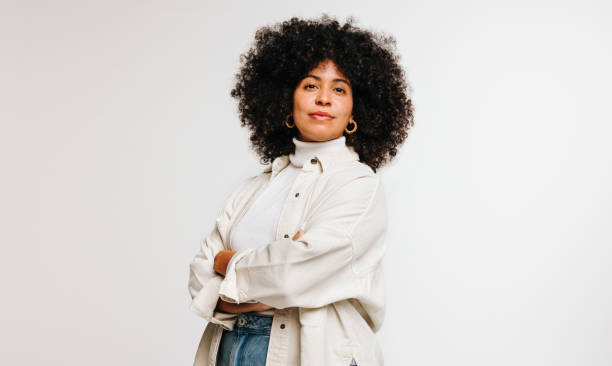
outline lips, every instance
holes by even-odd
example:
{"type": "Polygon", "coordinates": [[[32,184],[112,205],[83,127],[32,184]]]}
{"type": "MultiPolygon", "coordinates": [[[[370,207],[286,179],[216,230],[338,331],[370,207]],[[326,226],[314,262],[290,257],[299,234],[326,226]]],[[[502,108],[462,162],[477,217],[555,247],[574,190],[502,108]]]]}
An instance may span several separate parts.
{"type": "Polygon", "coordinates": [[[321,111],[319,111],[309,114],[310,117],[314,119],[321,120],[328,120],[333,118],[334,117],[325,112],[321,111]]]}

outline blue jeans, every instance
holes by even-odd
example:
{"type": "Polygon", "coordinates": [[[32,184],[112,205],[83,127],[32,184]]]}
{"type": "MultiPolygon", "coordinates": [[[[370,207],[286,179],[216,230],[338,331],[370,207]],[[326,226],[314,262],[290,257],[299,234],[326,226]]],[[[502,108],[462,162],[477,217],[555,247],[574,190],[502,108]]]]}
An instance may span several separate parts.
{"type": "MultiPolygon", "coordinates": [[[[251,313],[241,313],[237,317],[233,330],[231,331],[224,330],[222,336],[218,352],[217,361],[217,366],[265,366],[273,316],[258,315],[251,313]]],[[[349,366],[357,366],[353,360],[349,366]]]]}
{"type": "Polygon", "coordinates": [[[266,362],[267,353],[273,316],[258,315],[251,313],[241,313],[237,317],[233,330],[231,331],[224,330],[221,340],[218,352],[217,361],[217,366],[264,366],[266,362]]]}

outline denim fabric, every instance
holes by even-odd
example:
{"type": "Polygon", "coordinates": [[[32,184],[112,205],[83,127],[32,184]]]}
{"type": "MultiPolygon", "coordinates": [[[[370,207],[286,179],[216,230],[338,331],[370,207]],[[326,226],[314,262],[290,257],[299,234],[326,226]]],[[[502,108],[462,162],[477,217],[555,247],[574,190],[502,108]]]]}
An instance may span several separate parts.
{"type": "Polygon", "coordinates": [[[273,316],[258,315],[251,313],[242,313],[237,316],[233,331],[224,330],[221,340],[218,353],[217,362],[217,366],[264,366],[266,362],[267,353],[270,336],[270,332],[273,319],[273,316]]]}

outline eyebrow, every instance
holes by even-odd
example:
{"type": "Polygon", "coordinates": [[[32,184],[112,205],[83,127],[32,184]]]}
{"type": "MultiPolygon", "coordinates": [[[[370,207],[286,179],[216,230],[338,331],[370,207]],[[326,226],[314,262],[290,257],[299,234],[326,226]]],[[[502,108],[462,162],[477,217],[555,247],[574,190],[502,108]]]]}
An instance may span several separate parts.
{"type": "MultiPolygon", "coordinates": [[[[347,80],[339,78],[337,78],[332,81],[337,82],[343,82],[347,84],[350,88],[351,85],[347,80]]],[[[305,77],[310,77],[320,81],[321,79],[320,77],[310,74],[309,74],[305,77]]]]}

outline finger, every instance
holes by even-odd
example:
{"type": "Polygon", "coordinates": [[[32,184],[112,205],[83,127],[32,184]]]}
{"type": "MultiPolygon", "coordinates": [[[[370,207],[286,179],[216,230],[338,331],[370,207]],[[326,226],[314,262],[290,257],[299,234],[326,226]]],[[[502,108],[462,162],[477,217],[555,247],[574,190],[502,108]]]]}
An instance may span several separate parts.
{"type": "Polygon", "coordinates": [[[292,237],[292,241],[293,239],[294,241],[300,238],[304,233],[303,231],[299,231],[292,237]]]}

